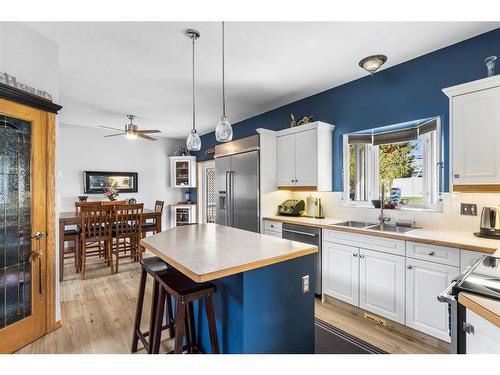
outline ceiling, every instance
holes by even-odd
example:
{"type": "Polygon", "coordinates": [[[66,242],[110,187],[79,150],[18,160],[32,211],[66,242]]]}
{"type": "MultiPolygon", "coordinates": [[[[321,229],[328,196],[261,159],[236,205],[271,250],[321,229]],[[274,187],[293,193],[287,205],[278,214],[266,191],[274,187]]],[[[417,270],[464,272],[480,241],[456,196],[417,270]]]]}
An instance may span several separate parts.
{"type": "MultiPolygon", "coordinates": [[[[127,121],[125,114],[136,114],[136,123],[142,128],[159,128],[164,136],[174,138],[186,138],[191,126],[191,42],[182,32],[187,28],[195,28],[202,33],[196,44],[196,111],[198,131],[202,134],[212,131],[221,115],[221,23],[213,22],[31,22],[27,24],[60,45],[60,104],[64,107],[60,117],[60,123],[93,127],[100,125],[122,128],[127,121]]],[[[232,124],[242,120],[366,75],[357,64],[360,59],[370,54],[381,53],[388,55],[386,68],[493,29],[500,26],[497,22],[305,22],[226,22],[226,79],[227,113],[232,124]]]]}

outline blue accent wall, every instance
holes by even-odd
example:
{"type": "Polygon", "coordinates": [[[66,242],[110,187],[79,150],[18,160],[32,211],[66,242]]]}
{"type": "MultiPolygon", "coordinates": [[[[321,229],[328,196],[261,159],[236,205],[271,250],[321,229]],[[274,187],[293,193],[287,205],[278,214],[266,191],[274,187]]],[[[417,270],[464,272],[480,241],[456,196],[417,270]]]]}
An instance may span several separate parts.
{"type": "MultiPolygon", "coordinates": [[[[449,191],[449,177],[448,106],[448,99],[442,91],[443,88],[486,77],[484,58],[493,55],[500,56],[500,28],[380,71],[373,76],[367,76],[259,115],[233,124],[234,140],[255,134],[255,129],[260,128],[279,130],[288,127],[289,113],[294,113],[297,118],[303,115],[313,115],[314,119],[334,124],[333,181],[334,191],[341,191],[342,187],[341,177],[342,161],[342,135],[350,132],[440,115],[442,119],[442,139],[444,162],[444,191],[449,191]]],[[[201,161],[205,154],[205,150],[216,143],[214,133],[202,135],[202,149],[197,155],[201,161]]],[[[496,72],[500,72],[499,65],[496,72]]]]}

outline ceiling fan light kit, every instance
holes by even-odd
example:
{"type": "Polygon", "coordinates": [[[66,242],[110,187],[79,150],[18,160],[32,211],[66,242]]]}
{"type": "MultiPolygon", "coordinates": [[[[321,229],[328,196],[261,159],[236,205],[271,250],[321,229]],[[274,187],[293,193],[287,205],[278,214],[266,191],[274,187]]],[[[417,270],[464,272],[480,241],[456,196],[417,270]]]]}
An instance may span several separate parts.
{"type": "Polygon", "coordinates": [[[160,133],[160,131],[155,129],[156,130],[139,130],[138,126],[132,123],[136,115],[128,114],[126,115],[130,122],[125,125],[125,130],[123,131],[119,129],[105,126],[98,126],[102,128],[115,130],[121,132],[114,134],[104,136],[107,137],[112,137],[121,135],[125,135],[129,139],[137,139],[138,137],[152,141],[156,141],[158,139],[145,135],[147,134],[156,133],[160,133]]]}
{"type": "Polygon", "coordinates": [[[196,129],[195,116],[195,41],[200,37],[200,33],[196,30],[192,29],[185,30],[185,35],[192,40],[192,129],[186,141],[186,146],[188,150],[193,151],[199,151],[201,148],[201,140],[198,134],[196,129]]]}
{"type": "Polygon", "coordinates": [[[221,120],[217,123],[215,131],[216,140],[219,142],[228,142],[232,140],[233,136],[233,132],[232,127],[226,115],[225,90],[225,49],[224,26],[224,22],[222,22],[222,100],[223,104],[221,120]]]}

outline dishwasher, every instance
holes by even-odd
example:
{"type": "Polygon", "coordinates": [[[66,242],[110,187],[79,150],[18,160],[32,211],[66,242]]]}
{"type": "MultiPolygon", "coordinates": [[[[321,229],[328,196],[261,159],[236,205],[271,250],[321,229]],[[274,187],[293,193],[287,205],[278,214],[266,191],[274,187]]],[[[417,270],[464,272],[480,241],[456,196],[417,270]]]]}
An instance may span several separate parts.
{"type": "Polygon", "coordinates": [[[314,281],[315,293],[317,297],[321,297],[322,284],[321,286],[322,276],[322,253],[321,246],[322,242],[321,237],[321,229],[319,228],[293,224],[283,223],[282,228],[282,238],[318,246],[318,251],[315,255],[315,270],[314,281]]]}

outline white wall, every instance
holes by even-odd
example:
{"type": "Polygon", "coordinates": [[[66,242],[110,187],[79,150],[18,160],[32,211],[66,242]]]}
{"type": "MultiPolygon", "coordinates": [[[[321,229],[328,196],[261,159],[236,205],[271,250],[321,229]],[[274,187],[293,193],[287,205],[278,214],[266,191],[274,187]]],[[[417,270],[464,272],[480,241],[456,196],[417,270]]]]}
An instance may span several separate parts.
{"type": "MultiPolygon", "coordinates": [[[[75,202],[78,196],[84,194],[83,185],[83,174],[85,170],[125,172],[138,172],[138,193],[127,193],[120,194],[119,199],[126,199],[133,197],[146,208],[153,208],[156,200],[165,200],[165,206],[163,218],[163,227],[167,228],[170,224],[170,217],[167,205],[185,200],[181,190],[170,188],[170,165],[168,156],[170,156],[183,145],[185,141],[159,137],[156,142],[139,139],[131,140],[121,136],[105,138],[110,132],[102,129],[61,124],[59,142],[59,161],[60,211],[73,211],[75,202]]],[[[89,194],[89,200],[105,200],[104,196],[100,194],[89,194]]]]}

